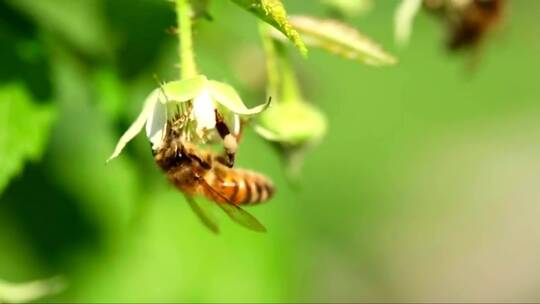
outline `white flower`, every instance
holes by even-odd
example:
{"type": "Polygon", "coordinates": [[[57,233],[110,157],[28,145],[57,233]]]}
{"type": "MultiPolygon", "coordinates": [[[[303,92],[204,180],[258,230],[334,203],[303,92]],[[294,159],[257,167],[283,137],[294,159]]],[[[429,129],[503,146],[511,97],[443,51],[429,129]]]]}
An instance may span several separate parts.
{"type": "Polygon", "coordinates": [[[207,142],[215,129],[216,120],[215,113],[216,108],[223,115],[226,121],[230,122],[233,133],[238,133],[240,129],[239,120],[239,115],[253,115],[261,112],[267,107],[268,102],[250,109],[245,106],[235,90],[225,83],[209,80],[203,75],[189,79],[169,82],[153,90],[147,98],[141,113],[119,140],[112,155],[108,161],[118,156],[127,143],[137,135],[146,124],[146,134],[154,150],[161,145],[165,131],[166,123],[175,114],[178,107],[182,108],[184,102],[192,102],[192,109],[189,118],[196,122],[193,140],[197,142],[207,142]]]}
{"type": "Polygon", "coordinates": [[[215,128],[216,123],[215,106],[211,96],[207,89],[203,89],[199,95],[194,99],[193,104],[193,114],[194,118],[197,122],[196,131],[199,137],[204,137],[204,130],[209,130],[215,128]]]}

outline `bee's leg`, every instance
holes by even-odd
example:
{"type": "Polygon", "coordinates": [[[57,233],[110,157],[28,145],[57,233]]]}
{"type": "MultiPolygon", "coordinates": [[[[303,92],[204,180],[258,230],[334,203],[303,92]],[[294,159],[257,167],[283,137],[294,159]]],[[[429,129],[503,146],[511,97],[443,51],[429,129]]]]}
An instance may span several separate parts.
{"type": "Polygon", "coordinates": [[[156,156],[157,152],[157,151],[153,149],[153,145],[150,141],[149,143],[151,149],[152,155],[152,156],[156,156]]]}
{"type": "Polygon", "coordinates": [[[211,159],[202,155],[202,157],[197,154],[192,152],[190,149],[186,149],[186,148],[182,146],[177,153],[178,158],[179,157],[186,158],[197,163],[203,168],[207,170],[211,169],[212,165],[211,164],[211,159]]]}
{"type": "Polygon", "coordinates": [[[211,163],[207,160],[205,160],[201,158],[197,155],[193,154],[187,154],[188,157],[193,160],[197,162],[203,168],[207,170],[211,169],[212,168],[211,163]]]}
{"type": "Polygon", "coordinates": [[[238,140],[230,131],[228,127],[225,123],[222,116],[217,110],[215,110],[216,122],[216,128],[219,134],[223,141],[225,156],[218,156],[217,159],[220,163],[222,163],[228,167],[233,167],[238,144],[238,140]]]}

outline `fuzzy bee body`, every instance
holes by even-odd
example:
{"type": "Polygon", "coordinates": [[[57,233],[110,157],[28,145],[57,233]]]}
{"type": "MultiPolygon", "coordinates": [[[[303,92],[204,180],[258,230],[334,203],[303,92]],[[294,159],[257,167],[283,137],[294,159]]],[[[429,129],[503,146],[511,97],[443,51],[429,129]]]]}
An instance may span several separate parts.
{"type": "Polygon", "coordinates": [[[465,0],[461,1],[453,0],[424,0],[424,4],[427,9],[442,19],[447,23],[449,35],[447,43],[447,48],[452,51],[477,48],[484,39],[488,32],[492,31],[502,18],[505,8],[507,0],[465,0]]]}
{"type": "Polygon", "coordinates": [[[165,173],[169,181],[185,195],[188,204],[205,226],[215,233],[219,231],[217,224],[194,200],[194,196],[202,196],[215,203],[234,221],[249,229],[260,232],[265,232],[266,228],[253,216],[241,208],[241,206],[257,204],[268,200],[273,196],[275,189],[271,180],[263,175],[253,171],[233,168],[237,137],[233,139],[235,144],[231,144],[230,133],[218,114],[216,113],[217,121],[215,125],[220,126],[220,136],[224,140],[225,154],[218,154],[202,148],[191,140],[190,134],[186,130],[187,115],[179,115],[168,121],[165,130],[165,134],[160,144],[156,147],[152,147],[155,162],[165,173]]]}
{"type": "Polygon", "coordinates": [[[157,163],[165,172],[170,182],[184,193],[190,196],[200,195],[218,203],[227,203],[237,205],[252,205],[266,201],[272,197],[275,189],[270,179],[261,174],[247,170],[229,168],[220,162],[218,158],[211,152],[199,149],[192,145],[176,140],[158,150],[154,157],[157,163]]]}
{"type": "Polygon", "coordinates": [[[485,35],[501,17],[504,5],[504,0],[473,0],[465,7],[453,29],[448,45],[449,48],[454,50],[477,45],[482,40],[485,35]]]}

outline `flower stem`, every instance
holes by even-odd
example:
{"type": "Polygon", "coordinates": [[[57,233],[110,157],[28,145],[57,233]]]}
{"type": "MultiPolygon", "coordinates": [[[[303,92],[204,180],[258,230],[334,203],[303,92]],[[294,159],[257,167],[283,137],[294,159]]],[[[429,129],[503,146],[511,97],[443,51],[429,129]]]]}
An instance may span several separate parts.
{"type": "Polygon", "coordinates": [[[266,57],[266,64],[268,83],[268,96],[276,96],[276,102],[290,103],[291,102],[302,102],[303,100],[297,79],[289,57],[286,51],[286,46],[272,38],[269,32],[270,28],[265,24],[260,24],[260,32],[266,57]]]}
{"type": "Polygon", "coordinates": [[[268,86],[267,92],[268,96],[276,96],[279,91],[279,69],[277,59],[275,42],[272,38],[269,33],[269,27],[265,23],[261,22],[259,24],[259,30],[265,54],[268,86]]]}
{"type": "Polygon", "coordinates": [[[194,55],[192,31],[192,23],[193,9],[190,0],[176,0],[176,9],[178,28],[179,47],[180,67],[180,79],[186,79],[194,77],[198,74],[195,61],[194,55]]]}
{"type": "Polygon", "coordinates": [[[279,57],[281,65],[281,101],[284,103],[292,103],[296,102],[299,103],[303,101],[303,98],[300,89],[299,84],[297,79],[293,68],[289,58],[285,52],[283,47],[280,53],[281,53],[279,57]]]}

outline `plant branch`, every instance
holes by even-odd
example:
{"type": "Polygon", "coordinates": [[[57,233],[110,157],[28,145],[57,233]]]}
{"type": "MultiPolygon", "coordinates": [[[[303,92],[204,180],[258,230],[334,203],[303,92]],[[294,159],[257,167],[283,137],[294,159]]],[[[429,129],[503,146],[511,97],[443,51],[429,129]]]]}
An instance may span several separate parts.
{"type": "Polygon", "coordinates": [[[260,27],[260,33],[266,57],[266,64],[268,83],[268,96],[276,96],[276,102],[299,102],[303,101],[298,82],[291,63],[287,53],[286,46],[282,43],[273,38],[269,31],[272,30],[269,26],[261,22],[260,27]]]}
{"type": "Polygon", "coordinates": [[[268,96],[277,96],[280,90],[279,89],[279,70],[275,42],[271,36],[269,32],[270,27],[261,21],[259,24],[259,30],[265,54],[266,64],[266,68],[268,85],[267,92],[268,96]]]}
{"type": "Polygon", "coordinates": [[[280,86],[281,96],[280,100],[284,103],[304,102],[299,85],[292,63],[288,55],[286,50],[286,46],[280,43],[276,48],[279,61],[279,65],[281,69],[280,73],[281,81],[280,86]]]}
{"type": "Polygon", "coordinates": [[[178,28],[179,47],[180,67],[180,78],[183,79],[192,78],[198,74],[195,61],[193,45],[192,26],[193,8],[190,0],[176,0],[176,9],[178,28]]]}

